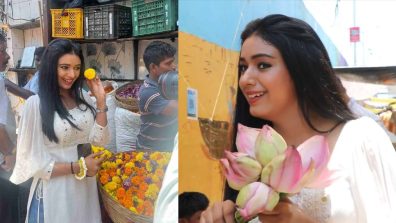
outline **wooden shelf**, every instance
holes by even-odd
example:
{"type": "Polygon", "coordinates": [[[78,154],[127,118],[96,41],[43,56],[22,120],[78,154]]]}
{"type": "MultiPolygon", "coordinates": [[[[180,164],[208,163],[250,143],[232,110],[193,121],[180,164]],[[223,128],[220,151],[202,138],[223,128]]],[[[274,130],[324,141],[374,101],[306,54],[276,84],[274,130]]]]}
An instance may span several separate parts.
{"type": "Polygon", "coordinates": [[[34,20],[34,19],[30,22],[28,22],[15,25],[10,25],[10,28],[13,29],[18,29],[23,30],[35,28],[39,28],[40,26],[40,21],[38,20],[34,20]]]}
{"type": "Polygon", "coordinates": [[[16,72],[35,72],[36,70],[36,68],[9,68],[8,72],[9,71],[16,72]]]}
{"type": "Polygon", "coordinates": [[[167,32],[156,34],[149,35],[136,37],[123,38],[115,39],[73,39],[73,41],[80,43],[92,43],[111,42],[118,42],[129,41],[142,40],[161,39],[168,39],[177,38],[178,36],[178,31],[170,31],[172,32],[167,32]]]}

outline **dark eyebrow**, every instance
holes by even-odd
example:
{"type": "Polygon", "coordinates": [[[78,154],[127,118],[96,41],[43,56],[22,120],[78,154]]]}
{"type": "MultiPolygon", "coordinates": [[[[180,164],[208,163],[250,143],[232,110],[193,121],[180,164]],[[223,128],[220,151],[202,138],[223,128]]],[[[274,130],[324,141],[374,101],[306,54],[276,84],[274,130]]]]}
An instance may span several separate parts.
{"type": "Polygon", "coordinates": [[[256,54],[251,57],[253,59],[255,59],[261,57],[265,57],[274,58],[272,55],[263,53],[259,53],[261,54],[256,54]]]}
{"type": "MultiPolygon", "coordinates": [[[[69,64],[60,64],[57,66],[72,66],[69,64]]],[[[77,66],[81,66],[81,64],[77,64],[79,65],[75,65],[77,66]]]]}
{"type": "MultiPolygon", "coordinates": [[[[272,55],[263,53],[258,53],[260,54],[256,54],[252,56],[251,55],[251,59],[256,59],[262,57],[274,58],[272,55]]],[[[239,61],[242,62],[240,61],[244,62],[246,61],[245,58],[241,57],[240,57],[239,61]]]]}

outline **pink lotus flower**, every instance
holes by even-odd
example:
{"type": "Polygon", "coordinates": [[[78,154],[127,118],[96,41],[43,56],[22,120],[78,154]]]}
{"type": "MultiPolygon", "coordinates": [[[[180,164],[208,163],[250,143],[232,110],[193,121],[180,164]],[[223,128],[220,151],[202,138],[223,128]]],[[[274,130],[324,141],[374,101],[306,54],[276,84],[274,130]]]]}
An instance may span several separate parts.
{"type": "Polygon", "coordinates": [[[242,153],[232,153],[228,151],[225,151],[226,158],[219,159],[224,168],[227,181],[230,187],[236,190],[240,190],[244,186],[252,182],[257,181],[260,175],[262,168],[259,162],[258,162],[253,158],[246,154],[242,153]]]}
{"type": "Polygon", "coordinates": [[[304,187],[323,187],[328,185],[332,180],[325,180],[330,178],[332,173],[326,169],[330,154],[327,143],[324,137],[318,135],[310,138],[296,148],[292,147],[287,148],[286,152],[276,157],[264,167],[261,176],[261,181],[275,189],[276,191],[286,193],[297,193],[304,187]]]}
{"type": "Polygon", "coordinates": [[[248,221],[260,213],[264,211],[272,211],[279,201],[279,194],[268,186],[260,182],[253,182],[243,187],[240,191],[237,197],[236,201],[237,209],[242,217],[244,221],[248,221]]]}
{"type": "Polygon", "coordinates": [[[255,156],[255,151],[254,151],[256,139],[259,134],[260,130],[261,129],[247,127],[241,124],[238,124],[238,130],[236,138],[236,145],[238,152],[240,152],[245,153],[254,158],[255,156]]]}
{"type": "Polygon", "coordinates": [[[267,125],[264,125],[257,137],[255,143],[254,152],[255,150],[255,156],[258,161],[264,166],[268,164],[273,158],[279,155],[284,153],[287,147],[287,145],[282,136],[274,130],[274,129],[267,125]]]}
{"type": "Polygon", "coordinates": [[[269,211],[273,209],[279,201],[279,193],[297,193],[304,187],[324,187],[329,185],[338,177],[336,173],[328,170],[327,165],[330,155],[329,149],[325,137],[318,135],[310,138],[297,147],[288,147],[282,136],[269,126],[265,125],[261,130],[255,128],[251,128],[238,124],[238,130],[236,142],[238,153],[225,152],[225,158],[220,160],[225,170],[227,181],[231,188],[236,190],[240,190],[237,200],[237,206],[239,215],[246,221],[265,210],[269,211]],[[260,182],[256,182],[261,175],[260,182]]]}

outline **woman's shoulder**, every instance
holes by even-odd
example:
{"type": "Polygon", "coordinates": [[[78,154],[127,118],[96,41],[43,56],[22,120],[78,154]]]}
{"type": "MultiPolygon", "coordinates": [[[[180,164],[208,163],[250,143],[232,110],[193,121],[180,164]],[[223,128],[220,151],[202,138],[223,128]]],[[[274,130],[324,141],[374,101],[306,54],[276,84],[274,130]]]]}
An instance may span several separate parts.
{"type": "Polygon", "coordinates": [[[383,131],[383,130],[379,124],[374,120],[372,118],[365,116],[364,116],[357,118],[358,119],[351,120],[346,123],[344,128],[346,128],[353,131],[362,132],[375,132],[380,130],[383,131]]]}
{"type": "Polygon", "coordinates": [[[369,144],[372,145],[376,144],[379,145],[384,145],[389,139],[389,144],[392,145],[390,140],[387,134],[384,130],[376,121],[369,117],[364,116],[357,119],[351,120],[346,123],[342,131],[341,135],[343,139],[346,139],[346,141],[357,143],[363,145],[369,144]]]}

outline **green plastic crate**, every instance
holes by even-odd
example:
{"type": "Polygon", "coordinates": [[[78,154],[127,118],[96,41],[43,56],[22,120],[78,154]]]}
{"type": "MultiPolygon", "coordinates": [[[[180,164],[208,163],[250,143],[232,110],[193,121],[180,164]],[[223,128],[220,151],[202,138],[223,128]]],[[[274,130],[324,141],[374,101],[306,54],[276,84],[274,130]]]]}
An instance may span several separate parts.
{"type": "Polygon", "coordinates": [[[178,0],[132,0],[132,16],[133,36],[140,36],[159,33],[176,30],[177,28],[177,4],[178,0]]]}

